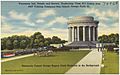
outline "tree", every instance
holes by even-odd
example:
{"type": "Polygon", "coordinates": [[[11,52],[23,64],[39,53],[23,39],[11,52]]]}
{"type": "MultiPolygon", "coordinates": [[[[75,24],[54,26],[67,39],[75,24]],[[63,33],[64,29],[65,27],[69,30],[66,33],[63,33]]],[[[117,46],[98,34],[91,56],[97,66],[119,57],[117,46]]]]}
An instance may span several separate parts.
{"type": "Polygon", "coordinates": [[[7,39],[6,38],[2,38],[1,41],[1,50],[7,49],[6,48],[6,41],[7,39]]]}
{"type": "Polygon", "coordinates": [[[99,37],[98,36],[98,41],[102,43],[108,43],[109,41],[108,40],[108,36],[107,35],[103,35],[99,37]]]}
{"type": "Polygon", "coordinates": [[[115,40],[115,44],[118,45],[119,45],[119,34],[116,34],[115,37],[116,37],[115,40]]]}
{"type": "Polygon", "coordinates": [[[103,35],[98,37],[98,41],[101,43],[115,43],[117,46],[119,43],[119,34],[113,34],[113,33],[109,35],[103,35]]]}
{"type": "Polygon", "coordinates": [[[21,49],[25,49],[28,45],[26,40],[21,40],[20,43],[20,47],[21,49]]]}
{"type": "Polygon", "coordinates": [[[32,48],[37,48],[43,46],[45,44],[43,42],[45,41],[44,37],[40,32],[36,32],[30,37],[31,39],[31,43],[30,43],[32,46],[32,48]]]}
{"type": "Polygon", "coordinates": [[[43,44],[45,43],[41,42],[39,43],[40,47],[43,47],[45,45],[43,44]]]}
{"type": "Polygon", "coordinates": [[[109,39],[111,43],[115,43],[117,46],[119,43],[119,34],[110,34],[109,37],[109,39]]]}
{"type": "Polygon", "coordinates": [[[9,50],[14,49],[16,49],[21,48],[19,49],[32,48],[36,48],[45,46],[49,46],[51,44],[58,44],[67,42],[64,40],[62,40],[56,36],[53,36],[52,39],[48,37],[49,38],[44,38],[44,36],[39,32],[35,32],[34,34],[29,37],[24,35],[18,36],[19,35],[14,35],[10,37],[2,38],[1,41],[1,45],[2,47],[1,48],[2,50],[7,49],[11,49],[9,50]]]}
{"type": "Polygon", "coordinates": [[[36,48],[40,47],[40,40],[39,39],[35,39],[34,42],[34,47],[36,48]]]}
{"type": "Polygon", "coordinates": [[[29,48],[34,48],[33,43],[34,45],[34,39],[32,38],[30,39],[29,48]]]}
{"type": "Polygon", "coordinates": [[[40,39],[40,38],[44,39],[44,37],[40,32],[36,32],[30,37],[36,39],[40,39]]]}
{"type": "Polygon", "coordinates": [[[53,36],[51,42],[52,40],[52,44],[57,44],[61,43],[61,39],[56,36],[53,36]]]}
{"type": "Polygon", "coordinates": [[[7,40],[6,43],[6,49],[10,50],[13,49],[13,45],[11,41],[12,40],[7,40]]]}
{"type": "Polygon", "coordinates": [[[18,40],[14,40],[13,43],[13,45],[14,49],[18,49],[19,47],[19,41],[18,40]]]}
{"type": "Polygon", "coordinates": [[[62,44],[68,42],[65,40],[61,40],[61,42],[62,44]]]}
{"type": "Polygon", "coordinates": [[[44,41],[45,45],[49,46],[47,45],[49,45],[53,42],[52,41],[50,37],[46,38],[45,39],[45,43],[44,41]]]}
{"type": "Polygon", "coordinates": [[[31,47],[30,46],[30,38],[24,35],[20,35],[22,36],[19,36],[20,48],[23,49],[31,47]]]}
{"type": "Polygon", "coordinates": [[[49,46],[50,44],[50,42],[46,40],[45,40],[44,44],[45,46],[49,46]]]}

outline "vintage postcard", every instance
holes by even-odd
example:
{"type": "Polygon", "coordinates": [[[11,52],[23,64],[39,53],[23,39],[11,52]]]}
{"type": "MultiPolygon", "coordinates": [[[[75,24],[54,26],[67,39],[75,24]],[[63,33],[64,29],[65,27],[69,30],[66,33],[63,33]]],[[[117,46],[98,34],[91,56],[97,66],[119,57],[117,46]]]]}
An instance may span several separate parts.
{"type": "Polygon", "coordinates": [[[1,1],[1,74],[37,74],[83,74],[119,74],[119,2],[117,1],[1,1]]]}

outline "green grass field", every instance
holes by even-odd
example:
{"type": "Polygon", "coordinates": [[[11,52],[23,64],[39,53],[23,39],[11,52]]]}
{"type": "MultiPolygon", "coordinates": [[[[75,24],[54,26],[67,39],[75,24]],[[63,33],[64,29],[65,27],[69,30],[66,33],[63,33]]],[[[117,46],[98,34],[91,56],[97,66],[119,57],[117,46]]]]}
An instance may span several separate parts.
{"type": "Polygon", "coordinates": [[[69,65],[73,65],[77,63],[79,61],[91,51],[84,50],[84,51],[68,52],[60,52],[54,53],[54,55],[46,57],[33,56],[20,59],[18,59],[14,60],[1,63],[2,64],[1,66],[2,74],[53,74],[57,73],[58,74],[62,74],[69,70],[72,66],[65,66],[69,64],[69,65]],[[35,66],[36,65],[38,66],[35,66]]]}
{"type": "Polygon", "coordinates": [[[118,74],[119,72],[119,55],[114,52],[106,52],[105,50],[105,58],[104,56],[105,59],[102,63],[106,66],[103,68],[101,68],[101,74],[118,74]]]}

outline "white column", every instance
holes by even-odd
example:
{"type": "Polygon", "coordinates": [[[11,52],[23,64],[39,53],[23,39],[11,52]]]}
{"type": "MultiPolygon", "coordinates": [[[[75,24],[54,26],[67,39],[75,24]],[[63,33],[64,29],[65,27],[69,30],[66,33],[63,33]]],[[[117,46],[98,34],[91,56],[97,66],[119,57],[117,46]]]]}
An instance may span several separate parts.
{"type": "Polygon", "coordinates": [[[74,42],[74,27],[72,27],[72,42],[74,42]]]}
{"type": "Polygon", "coordinates": [[[70,26],[68,29],[68,41],[71,42],[72,42],[72,30],[70,26]]]}
{"type": "Polygon", "coordinates": [[[91,27],[89,25],[89,41],[91,41],[91,27]]]}
{"type": "Polygon", "coordinates": [[[74,37],[75,35],[74,39],[75,39],[74,41],[76,41],[76,33],[76,29],[74,27],[74,37]]]}
{"type": "Polygon", "coordinates": [[[93,41],[95,41],[95,27],[93,27],[93,41]]]}
{"type": "Polygon", "coordinates": [[[70,26],[70,42],[72,42],[72,28],[70,26]]]}
{"type": "Polygon", "coordinates": [[[96,41],[98,41],[98,27],[96,27],[96,31],[97,35],[96,34],[97,38],[96,36],[96,41]]]}
{"type": "Polygon", "coordinates": [[[77,27],[75,30],[75,41],[77,41],[77,27]]]}
{"type": "Polygon", "coordinates": [[[83,26],[83,41],[85,41],[85,26],[83,26]]]}
{"type": "Polygon", "coordinates": [[[79,41],[79,27],[77,27],[77,41],[79,41]]]}
{"type": "Polygon", "coordinates": [[[70,42],[70,27],[68,27],[68,42],[70,42]]]}

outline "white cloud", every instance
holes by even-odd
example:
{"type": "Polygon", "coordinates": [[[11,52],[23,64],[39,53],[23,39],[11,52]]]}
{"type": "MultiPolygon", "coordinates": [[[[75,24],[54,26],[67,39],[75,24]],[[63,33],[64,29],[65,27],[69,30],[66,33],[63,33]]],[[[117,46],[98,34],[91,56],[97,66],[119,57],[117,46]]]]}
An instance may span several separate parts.
{"type": "Polygon", "coordinates": [[[31,13],[26,14],[28,15],[21,13],[19,13],[14,10],[13,10],[9,12],[9,16],[14,19],[18,20],[22,20],[25,21],[29,20],[29,18],[31,15],[31,13]]]}
{"type": "Polygon", "coordinates": [[[56,11],[53,9],[48,9],[50,10],[46,10],[42,12],[41,12],[38,14],[38,18],[41,18],[39,17],[43,18],[47,17],[51,15],[56,15],[56,11]]]}
{"type": "Polygon", "coordinates": [[[39,31],[46,37],[58,36],[59,37],[62,39],[68,40],[67,35],[67,29],[54,28],[50,29],[52,30],[41,29],[35,30],[38,31],[39,31]]]}
{"type": "Polygon", "coordinates": [[[101,10],[94,8],[90,8],[92,9],[86,9],[86,14],[89,14],[87,15],[92,14],[94,14],[97,18],[98,16],[99,20],[109,20],[108,16],[109,17],[118,18],[118,14],[119,15],[118,11],[113,11],[109,9],[110,10],[102,11],[101,10]]]}
{"type": "Polygon", "coordinates": [[[104,34],[108,35],[112,33],[119,33],[119,23],[115,23],[110,26],[108,26],[104,23],[100,23],[98,28],[99,30],[98,29],[99,35],[98,33],[99,36],[104,34]]]}
{"type": "Polygon", "coordinates": [[[35,23],[28,21],[24,21],[25,24],[29,26],[35,26],[35,23]]]}
{"type": "Polygon", "coordinates": [[[67,19],[65,17],[61,16],[60,17],[56,17],[55,19],[51,21],[46,25],[51,26],[54,24],[57,23],[63,24],[67,22],[67,19]]]}
{"type": "Polygon", "coordinates": [[[39,19],[35,21],[37,22],[35,23],[41,23],[46,22],[44,20],[40,19],[39,19]]]}
{"type": "Polygon", "coordinates": [[[1,23],[4,23],[7,19],[8,18],[4,16],[0,16],[1,23]]]}
{"type": "Polygon", "coordinates": [[[9,16],[13,19],[18,20],[22,20],[24,24],[25,24],[29,26],[35,26],[35,23],[30,20],[31,13],[23,14],[25,13],[18,13],[17,11],[13,10],[9,12],[9,16]]]}
{"type": "Polygon", "coordinates": [[[57,36],[61,38],[62,39],[68,40],[67,36],[68,38],[67,33],[68,30],[67,29],[53,28],[49,30],[45,29],[39,29],[39,28],[35,30],[29,29],[26,31],[24,31],[17,34],[20,34],[31,35],[35,33],[35,32],[39,32],[38,31],[42,33],[43,36],[44,34],[45,38],[48,37],[57,36]]]}
{"type": "Polygon", "coordinates": [[[57,31],[58,32],[62,32],[62,33],[66,32],[67,29],[63,29],[57,28],[52,28],[50,29],[56,32],[57,31]]]}
{"type": "Polygon", "coordinates": [[[119,12],[117,11],[108,10],[106,14],[106,16],[118,18],[119,16],[119,12]]]}
{"type": "MultiPolygon", "coordinates": [[[[61,38],[61,39],[68,40],[68,29],[64,29],[56,28],[52,28],[52,32],[50,33],[53,33],[52,36],[57,36],[61,38]]],[[[49,36],[49,35],[48,34],[48,36],[49,36]]]]}
{"type": "Polygon", "coordinates": [[[11,32],[13,27],[9,24],[7,23],[3,23],[1,26],[1,32],[4,33],[10,33],[11,32]]]}
{"type": "Polygon", "coordinates": [[[95,16],[101,16],[101,15],[98,9],[92,8],[90,9],[86,9],[87,12],[85,13],[89,14],[93,14],[93,13],[97,15],[95,16]]]}
{"type": "Polygon", "coordinates": [[[61,37],[59,38],[63,39],[68,40],[67,36],[68,38],[67,33],[68,30],[66,29],[53,28],[49,30],[45,29],[41,29],[39,28],[35,30],[31,29],[30,29],[16,33],[12,34],[15,35],[15,34],[20,35],[25,35],[29,36],[35,33],[36,32],[41,32],[42,34],[42,36],[43,34],[45,38],[55,36],[61,37]]]}
{"type": "Polygon", "coordinates": [[[119,29],[118,18],[118,14],[119,16],[118,11],[112,11],[111,9],[103,11],[100,10],[95,8],[91,8],[93,9],[86,9],[87,16],[88,15],[92,14],[96,16],[94,17],[98,17],[99,23],[98,27],[99,31],[97,32],[99,32],[99,36],[104,34],[108,34],[106,35],[113,33],[119,33],[119,29]],[[111,22],[111,25],[107,25],[109,24],[106,22],[111,22]],[[112,20],[111,20],[112,17],[114,19],[112,20]],[[111,18],[110,18],[110,17],[111,17],[111,18]]]}
{"type": "MultiPolygon", "coordinates": [[[[36,32],[41,32],[43,36],[44,34],[45,38],[48,37],[57,36],[61,38],[61,39],[68,40],[67,36],[68,38],[67,33],[68,30],[66,29],[52,28],[51,30],[43,29],[37,28],[39,29],[33,30],[35,29],[27,29],[23,31],[17,32],[15,32],[11,34],[10,32],[6,33],[2,33],[2,37],[5,37],[15,35],[24,35],[29,36],[35,33],[36,32]]],[[[11,28],[8,30],[12,31],[11,28]]],[[[7,27],[7,26],[6,25],[6,27],[7,27]]],[[[5,30],[6,30],[6,29],[5,28],[5,30]]]]}
{"type": "Polygon", "coordinates": [[[8,33],[12,32],[13,27],[14,28],[11,24],[6,22],[7,18],[6,16],[0,16],[1,20],[1,33],[8,33]]]}
{"type": "Polygon", "coordinates": [[[4,16],[0,16],[0,19],[3,20],[8,19],[4,16]]]}
{"type": "MultiPolygon", "coordinates": [[[[1,26],[1,33],[4,34],[12,34],[21,32],[25,30],[29,30],[30,28],[29,29],[26,27],[21,27],[23,26],[19,27],[14,25],[7,22],[3,22],[1,26]]],[[[32,24],[31,22],[31,26],[34,26],[32,24]]],[[[27,24],[27,21],[26,22],[27,24]]],[[[29,25],[30,25],[30,24],[29,23],[29,25]]]]}
{"type": "MultiPolygon", "coordinates": [[[[23,27],[22,28],[20,27],[18,31],[16,30],[15,31],[17,31],[17,32],[12,32],[12,28],[9,29],[10,30],[5,33],[5,32],[2,32],[1,37],[8,37],[8,36],[12,36],[12,35],[26,35],[26,36],[32,35],[31,31],[34,32],[35,32],[28,28],[28,29],[27,28],[23,28],[23,27]],[[25,29],[24,31],[23,29],[25,29]]],[[[6,29],[4,29],[6,31],[6,29]]],[[[2,29],[3,29],[3,28],[2,29]]],[[[8,29],[8,28],[7,29],[8,29]]]]}

